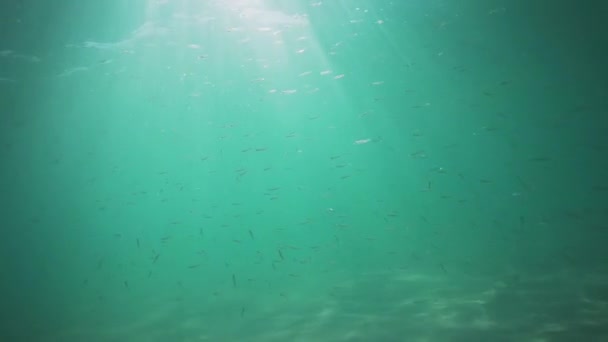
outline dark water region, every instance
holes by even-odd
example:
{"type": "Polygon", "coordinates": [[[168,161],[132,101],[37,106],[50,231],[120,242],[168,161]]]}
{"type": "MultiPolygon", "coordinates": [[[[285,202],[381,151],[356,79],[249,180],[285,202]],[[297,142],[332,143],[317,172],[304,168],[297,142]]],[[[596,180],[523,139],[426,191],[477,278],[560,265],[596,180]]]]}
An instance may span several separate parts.
{"type": "Polygon", "coordinates": [[[602,1],[318,1],[220,0],[52,1],[8,0],[0,4],[0,223],[0,341],[322,341],[496,341],[543,342],[608,341],[608,238],[607,124],[608,88],[606,23],[608,6],[602,1]]]}

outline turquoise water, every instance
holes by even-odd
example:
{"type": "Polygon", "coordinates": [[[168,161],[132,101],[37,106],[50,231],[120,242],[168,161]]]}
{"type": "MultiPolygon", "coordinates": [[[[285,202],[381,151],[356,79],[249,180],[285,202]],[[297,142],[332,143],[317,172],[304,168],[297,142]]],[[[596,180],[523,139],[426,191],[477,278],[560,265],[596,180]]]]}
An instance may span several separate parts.
{"type": "Polygon", "coordinates": [[[115,0],[46,2],[8,1],[2,4],[0,39],[0,210],[3,236],[0,251],[2,341],[599,341],[608,339],[607,213],[606,143],[607,74],[603,63],[607,38],[600,33],[605,8],[544,1],[262,1],[115,0]]]}

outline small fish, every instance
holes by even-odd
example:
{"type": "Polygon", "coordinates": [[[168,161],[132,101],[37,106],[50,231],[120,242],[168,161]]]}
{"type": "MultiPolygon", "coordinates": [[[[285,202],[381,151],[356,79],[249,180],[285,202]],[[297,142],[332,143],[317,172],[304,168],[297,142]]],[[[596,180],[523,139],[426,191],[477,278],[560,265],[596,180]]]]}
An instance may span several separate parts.
{"type": "Polygon", "coordinates": [[[236,277],[234,273],[232,276],[232,279],[233,285],[236,289],[237,284],[236,281],[236,277]]]}
{"type": "Polygon", "coordinates": [[[281,260],[284,260],[284,257],[281,250],[279,248],[278,253],[279,255],[281,260]]]}
{"type": "Polygon", "coordinates": [[[252,231],[250,230],[248,230],[250,236],[253,241],[254,239],[254,235],[252,231]]]}
{"type": "Polygon", "coordinates": [[[412,153],[409,155],[413,158],[426,158],[426,154],[424,150],[419,150],[417,151],[412,153]]]}
{"type": "Polygon", "coordinates": [[[362,139],[356,140],[355,139],[354,144],[358,145],[365,144],[371,142],[371,139],[367,138],[368,139],[362,139]]]}
{"type": "Polygon", "coordinates": [[[140,248],[140,242],[138,238],[136,238],[137,247],[140,248]]]}

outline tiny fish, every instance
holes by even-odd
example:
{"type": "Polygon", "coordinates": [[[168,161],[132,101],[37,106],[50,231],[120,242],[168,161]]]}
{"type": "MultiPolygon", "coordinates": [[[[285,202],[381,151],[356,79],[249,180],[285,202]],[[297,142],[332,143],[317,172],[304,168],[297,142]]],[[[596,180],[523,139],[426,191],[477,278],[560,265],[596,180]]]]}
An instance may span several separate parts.
{"type": "Polygon", "coordinates": [[[369,139],[362,139],[354,141],[354,144],[358,145],[363,144],[369,143],[372,140],[368,138],[369,139]]]}

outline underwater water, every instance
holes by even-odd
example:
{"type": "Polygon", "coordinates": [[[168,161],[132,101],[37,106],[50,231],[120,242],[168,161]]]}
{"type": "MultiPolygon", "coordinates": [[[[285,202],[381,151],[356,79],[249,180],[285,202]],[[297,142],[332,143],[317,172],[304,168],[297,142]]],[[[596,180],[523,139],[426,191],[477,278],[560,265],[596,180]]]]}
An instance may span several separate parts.
{"type": "Polygon", "coordinates": [[[5,341],[148,341],[294,341],[412,341],[504,341],[535,342],[608,340],[608,183],[606,179],[608,75],[604,61],[607,40],[601,29],[608,10],[601,2],[533,1],[362,0],[320,1],[236,0],[30,1],[6,0],[0,6],[0,226],[0,340],[5,341]]]}

